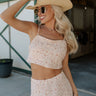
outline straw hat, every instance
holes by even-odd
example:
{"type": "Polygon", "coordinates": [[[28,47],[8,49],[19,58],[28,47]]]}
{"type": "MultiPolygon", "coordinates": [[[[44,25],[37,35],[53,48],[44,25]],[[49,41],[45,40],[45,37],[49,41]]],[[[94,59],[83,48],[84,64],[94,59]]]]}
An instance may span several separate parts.
{"type": "Polygon", "coordinates": [[[24,9],[34,9],[39,6],[44,5],[54,5],[61,6],[64,12],[72,8],[73,6],[72,2],[69,0],[37,0],[36,4],[33,6],[28,6],[24,9]]]}

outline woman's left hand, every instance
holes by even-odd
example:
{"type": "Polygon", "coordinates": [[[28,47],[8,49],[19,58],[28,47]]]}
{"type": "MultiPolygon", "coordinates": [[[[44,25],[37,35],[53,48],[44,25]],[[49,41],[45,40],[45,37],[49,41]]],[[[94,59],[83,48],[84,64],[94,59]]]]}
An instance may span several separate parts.
{"type": "Polygon", "coordinates": [[[73,96],[78,96],[78,92],[76,87],[74,90],[73,88],[73,96]]]}

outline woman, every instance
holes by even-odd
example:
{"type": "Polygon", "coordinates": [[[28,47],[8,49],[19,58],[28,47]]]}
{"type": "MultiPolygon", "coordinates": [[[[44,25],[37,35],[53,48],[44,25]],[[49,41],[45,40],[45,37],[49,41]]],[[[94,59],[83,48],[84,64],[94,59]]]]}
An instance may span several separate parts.
{"type": "Polygon", "coordinates": [[[15,18],[14,17],[15,15],[24,4],[28,2],[28,0],[21,0],[11,6],[7,9],[1,14],[1,18],[7,23],[16,29],[25,33],[29,35],[30,38],[29,53],[27,60],[31,65],[32,74],[31,81],[31,96],[78,96],[77,88],[76,87],[73,81],[71,73],[69,68],[68,63],[69,54],[76,53],[78,48],[78,45],[75,36],[71,30],[72,28],[72,26],[70,22],[64,13],[66,11],[72,8],[72,4],[70,0],[37,0],[37,2],[35,6],[29,6],[25,9],[34,9],[35,14],[39,16],[38,17],[37,19],[41,22],[40,23],[39,25],[33,22],[26,21],[22,21],[15,18]]]}

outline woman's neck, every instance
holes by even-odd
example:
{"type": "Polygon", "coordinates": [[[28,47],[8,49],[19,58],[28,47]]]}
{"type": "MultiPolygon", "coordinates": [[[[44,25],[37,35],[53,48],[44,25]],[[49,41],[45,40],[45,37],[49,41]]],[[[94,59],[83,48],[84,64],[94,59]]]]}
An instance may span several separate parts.
{"type": "Polygon", "coordinates": [[[45,23],[45,26],[50,29],[55,30],[55,19],[51,19],[50,21],[45,23]]]}

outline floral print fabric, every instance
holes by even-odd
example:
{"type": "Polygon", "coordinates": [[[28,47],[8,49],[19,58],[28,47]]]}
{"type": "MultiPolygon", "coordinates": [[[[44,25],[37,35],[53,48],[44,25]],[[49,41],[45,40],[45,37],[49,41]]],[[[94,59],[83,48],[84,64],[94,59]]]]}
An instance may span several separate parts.
{"type": "Polygon", "coordinates": [[[62,72],[51,78],[43,80],[41,80],[33,79],[31,76],[31,96],[73,96],[72,88],[70,84],[63,71],[62,72]]]}

